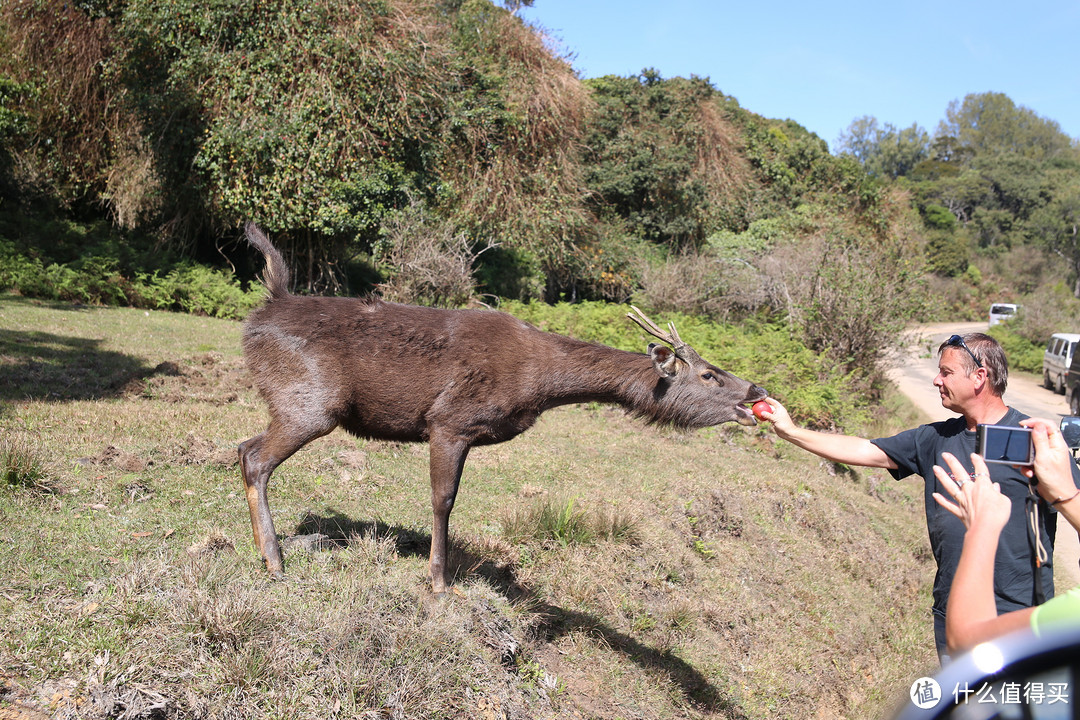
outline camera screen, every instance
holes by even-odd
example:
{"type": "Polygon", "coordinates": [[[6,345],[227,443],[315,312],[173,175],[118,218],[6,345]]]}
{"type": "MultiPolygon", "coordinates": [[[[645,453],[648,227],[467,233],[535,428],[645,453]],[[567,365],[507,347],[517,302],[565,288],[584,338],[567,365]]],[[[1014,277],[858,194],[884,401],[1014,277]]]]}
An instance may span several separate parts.
{"type": "Polygon", "coordinates": [[[980,453],[987,462],[994,462],[1025,465],[1032,463],[1032,454],[1031,433],[1029,429],[997,426],[981,426],[979,449],[980,453]]]}

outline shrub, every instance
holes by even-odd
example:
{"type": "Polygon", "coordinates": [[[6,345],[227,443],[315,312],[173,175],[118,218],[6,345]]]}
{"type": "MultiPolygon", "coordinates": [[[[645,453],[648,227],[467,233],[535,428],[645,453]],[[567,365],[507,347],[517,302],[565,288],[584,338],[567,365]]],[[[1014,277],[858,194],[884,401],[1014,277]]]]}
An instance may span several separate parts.
{"type": "Polygon", "coordinates": [[[559,500],[546,499],[528,508],[510,513],[502,519],[502,534],[512,542],[538,541],[543,543],[554,542],[564,547],[572,544],[587,545],[603,540],[632,543],[639,541],[639,533],[634,521],[616,510],[601,511],[579,506],[577,497],[559,500]]]}
{"type": "Polygon", "coordinates": [[[384,224],[385,239],[381,253],[381,269],[390,279],[378,285],[383,297],[392,301],[442,307],[461,307],[476,295],[472,268],[480,252],[474,249],[463,234],[454,231],[448,222],[433,219],[417,205],[394,215],[384,224]]]}
{"type": "Polygon", "coordinates": [[[157,274],[139,276],[139,285],[133,305],[165,310],[175,310],[221,318],[241,319],[254,307],[263,301],[263,292],[257,287],[244,291],[237,280],[220,271],[192,264],[184,264],[161,276],[157,274]]]}
{"type": "Polygon", "coordinates": [[[1043,347],[1054,332],[1080,332],[1080,303],[1062,283],[1042,287],[1030,294],[1020,298],[1021,310],[1013,320],[1008,323],[1009,329],[1032,344],[1043,347]]]}
{"type": "Polygon", "coordinates": [[[263,293],[257,288],[245,291],[236,279],[221,271],[193,264],[183,264],[165,273],[137,273],[132,277],[124,276],[114,259],[93,256],[68,264],[45,264],[42,260],[13,252],[10,243],[0,242],[0,289],[13,291],[24,296],[97,305],[124,305],[141,308],[180,311],[223,318],[240,319],[262,301],[263,293]]]}
{"type": "Polygon", "coordinates": [[[1021,371],[1041,374],[1043,357],[1046,341],[1035,343],[1027,339],[1015,330],[1019,327],[1014,320],[994,326],[987,332],[1001,344],[1008,360],[1010,371],[1021,371]]]}
{"type": "Polygon", "coordinates": [[[742,258],[724,252],[713,245],[702,251],[686,251],[660,262],[648,263],[641,273],[641,290],[635,297],[635,302],[663,311],[702,315],[715,319],[738,318],[755,312],[767,304],[769,299],[763,287],[759,273],[742,258]]]}
{"type": "Polygon", "coordinates": [[[969,251],[966,236],[940,231],[934,231],[929,234],[926,250],[926,257],[929,270],[939,275],[947,277],[955,277],[965,272],[969,264],[969,251]]]}
{"type": "Polygon", "coordinates": [[[890,351],[895,348],[907,319],[926,301],[918,237],[911,224],[911,212],[899,196],[890,196],[879,204],[887,215],[886,230],[880,233],[830,213],[829,209],[818,205],[802,206],[788,220],[792,240],[780,243],[757,263],[772,307],[783,310],[788,326],[797,329],[808,348],[829,356],[847,370],[872,377],[878,375],[890,351]]]}
{"type": "Polygon", "coordinates": [[[46,480],[46,474],[43,463],[38,452],[28,444],[20,440],[6,439],[0,442],[0,485],[13,489],[51,492],[52,489],[46,480]]]}

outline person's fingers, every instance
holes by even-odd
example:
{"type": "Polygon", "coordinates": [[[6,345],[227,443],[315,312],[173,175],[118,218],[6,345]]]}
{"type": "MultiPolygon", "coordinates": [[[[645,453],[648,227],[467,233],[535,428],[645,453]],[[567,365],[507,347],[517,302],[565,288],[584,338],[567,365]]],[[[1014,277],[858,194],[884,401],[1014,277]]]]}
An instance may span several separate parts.
{"type": "Polygon", "coordinates": [[[940,465],[935,465],[933,468],[934,473],[942,487],[954,498],[959,499],[962,493],[962,487],[967,475],[966,471],[962,476],[958,478],[948,473],[940,465]]]}
{"type": "Polygon", "coordinates": [[[974,477],[984,477],[989,480],[989,469],[984,459],[979,455],[974,452],[971,456],[972,465],[974,469],[974,477]]]}
{"type": "Polygon", "coordinates": [[[934,492],[933,496],[936,502],[942,507],[961,520],[965,520],[965,514],[961,507],[947,500],[942,494],[934,492]]]}

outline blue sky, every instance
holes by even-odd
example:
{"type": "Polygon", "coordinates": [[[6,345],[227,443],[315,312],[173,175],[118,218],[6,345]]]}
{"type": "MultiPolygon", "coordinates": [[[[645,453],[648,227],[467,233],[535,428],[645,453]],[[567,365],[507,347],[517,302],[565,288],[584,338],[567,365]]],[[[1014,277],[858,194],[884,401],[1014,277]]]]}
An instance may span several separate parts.
{"type": "Polygon", "coordinates": [[[1043,117],[1057,121],[1066,134],[1080,139],[1080,0],[1036,0],[1032,2],[917,0],[902,3],[860,2],[741,2],[674,0],[655,1],[535,0],[535,7],[521,9],[520,15],[549,34],[555,50],[567,56],[582,78],[606,75],[636,75],[647,66],[657,69],[664,78],[695,75],[708,78],[718,90],[737,99],[742,107],[768,118],[792,118],[833,146],[838,136],[855,119],[868,114],[902,129],[916,123],[933,133],[951,101],[973,93],[1000,92],[1043,117]]]}

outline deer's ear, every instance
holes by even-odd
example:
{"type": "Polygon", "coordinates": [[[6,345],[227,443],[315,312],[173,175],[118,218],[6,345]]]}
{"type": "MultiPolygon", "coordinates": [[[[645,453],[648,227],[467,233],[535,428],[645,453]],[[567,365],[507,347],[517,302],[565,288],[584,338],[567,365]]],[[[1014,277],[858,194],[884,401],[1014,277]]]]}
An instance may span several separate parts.
{"type": "Polygon", "coordinates": [[[648,347],[648,353],[653,362],[654,368],[659,375],[666,378],[675,376],[677,372],[677,359],[675,354],[671,349],[666,346],[653,343],[650,343],[648,347]]]}

